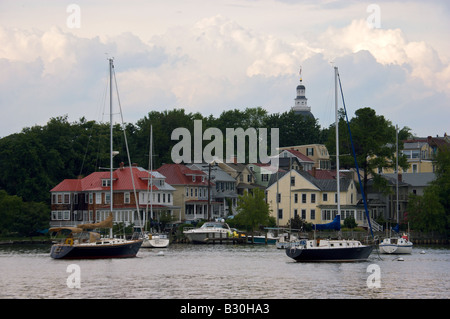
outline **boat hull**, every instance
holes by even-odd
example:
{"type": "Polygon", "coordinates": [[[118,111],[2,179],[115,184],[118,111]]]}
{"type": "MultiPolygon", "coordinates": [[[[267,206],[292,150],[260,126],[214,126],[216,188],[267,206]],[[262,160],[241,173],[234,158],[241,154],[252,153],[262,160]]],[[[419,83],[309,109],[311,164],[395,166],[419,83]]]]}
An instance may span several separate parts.
{"type": "Polygon", "coordinates": [[[153,238],[151,239],[144,239],[142,246],[142,248],[164,248],[168,247],[169,243],[169,239],[165,238],[153,238]]]}
{"type": "Polygon", "coordinates": [[[413,245],[404,245],[386,244],[381,244],[380,243],[379,248],[380,253],[385,254],[411,254],[413,245]]]}
{"type": "Polygon", "coordinates": [[[50,256],[55,259],[98,259],[121,258],[130,258],[135,257],[142,244],[142,240],[137,240],[135,241],[129,241],[124,243],[114,244],[100,244],[102,245],[88,244],[73,245],[65,244],[54,244],[51,248],[50,256]]]}
{"type": "Polygon", "coordinates": [[[293,246],[295,247],[285,249],[287,256],[293,259],[298,262],[344,262],[363,261],[367,260],[372,251],[374,247],[372,246],[347,247],[345,248],[301,248],[293,246]]]}

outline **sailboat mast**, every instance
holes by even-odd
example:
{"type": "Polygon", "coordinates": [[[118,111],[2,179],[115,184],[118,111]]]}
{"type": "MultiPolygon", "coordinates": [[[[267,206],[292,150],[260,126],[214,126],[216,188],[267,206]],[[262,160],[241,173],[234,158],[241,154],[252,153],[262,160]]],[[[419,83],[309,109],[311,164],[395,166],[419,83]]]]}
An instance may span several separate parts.
{"type": "Polygon", "coordinates": [[[399,187],[398,168],[398,155],[399,157],[398,150],[398,125],[396,125],[396,206],[397,222],[398,225],[399,221],[399,193],[398,189],[399,187]]]}
{"type": "MultiPolygon", "coordinates": [[[[109,63],[110,83],[110,211],[112,215],[113,213],[113,122],[112,124],[113,118],[112,95],[112,91],[113,85],[112,78],[113,60],[114,59],[109,59],[109,63]]],[[[112,229],[110,229],[110,235],[112,238],[112,229]]]]}
{"type": "Polygon", "coordinates": [[[339,129],[338,108],[338,68],[334,66],[335,74],[335,113],[336,145],[336,169],[337,191],[337,213],[339,216],[341,211],[340,204],[340,175],[339,171],[340,167],[339,156],[339,129]]]}

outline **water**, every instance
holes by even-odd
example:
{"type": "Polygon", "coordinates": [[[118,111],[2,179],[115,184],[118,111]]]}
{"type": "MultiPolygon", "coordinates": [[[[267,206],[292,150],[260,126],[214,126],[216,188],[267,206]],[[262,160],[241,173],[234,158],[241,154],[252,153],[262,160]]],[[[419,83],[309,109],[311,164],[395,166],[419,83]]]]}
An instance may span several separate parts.
{"type": "Polygon", "coordinates": [[[128,259],[93,260],[56,260],[49,257],[50,245],[22,245],[0,246],[0,298],[65,299],[117,299],[241,299],[380,299],[395,298],[448,299],[450,295],[450,250],[446,247],[423,246],[414,248],[412,254],[401,256],[405,261],[397,261],[394,255],[381,255],[381,261],[375,250],[367,262],[347,263],[297,263],[285,255],[284,251],[271,246],[194,245],[180,244],[164,249],[141,249],[136,258],[128,259]],[[80,288],[70,288],[66,279],[76,273],[66,271],[71,263],[79,266],[80,288]],[[379,266],[380,287],[369,288],[367,279],[373,273],[367,271],[370,264],[379,266]]]}

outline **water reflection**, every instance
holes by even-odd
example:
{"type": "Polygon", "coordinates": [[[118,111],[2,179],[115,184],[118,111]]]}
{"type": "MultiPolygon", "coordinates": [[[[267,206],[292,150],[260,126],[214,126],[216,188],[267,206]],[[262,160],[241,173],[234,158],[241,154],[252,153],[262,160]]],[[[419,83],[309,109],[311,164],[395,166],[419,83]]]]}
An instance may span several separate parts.
{"type": "Polygon", "coordinates": [[[274,246],[190,245],[173,245],[164,250],[164,255],[157,254],[162,250],[140,249],[137,258],[129,259],[94,260],[56,260],[49,257],[50,246],[46,245],[16,246],[0,246],[0,281],[2,285],[0,298],[148,298],[159,299],[192,298],[201,299],[214,298],[223,299],[236,298],[243,299],[252,298],[256,299],[351,298],[449,298],[449,249],[428,247],[415,248],[412,255],[403,256],[404,262],[397,261],[391,256],[372,254],[369,261],[354,263],[296,263],[285,255],[284,250],[277,250],[274,246]],[[68,288],[66,281],[68,277],[67,266],[74,263],[79,264],[81,271],[81,289],[68,288]],[[367,267],[371,264],[377,264],[381,270],[381,288],[367,288],[367,267]],[[419,253],[425,249],[425,254],[419,253]]]}

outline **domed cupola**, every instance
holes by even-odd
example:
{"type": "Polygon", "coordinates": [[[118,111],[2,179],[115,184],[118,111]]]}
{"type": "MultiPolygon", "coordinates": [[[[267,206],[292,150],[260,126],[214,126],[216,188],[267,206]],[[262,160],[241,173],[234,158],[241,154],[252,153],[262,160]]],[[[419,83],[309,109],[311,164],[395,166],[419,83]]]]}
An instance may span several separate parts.
{"type": "Polygon", "coordinates": [[[305,87],[302,82],[301,71],[301,67],[300,70],[300,83],[297,87],[296,89],[297,95],[295,99],[295,104],[292,108],[295,114],[299,114],[314,118],[313,114],[311,112],[311,107],[308,106],[307,99],[305,95],[305,87]]]}

